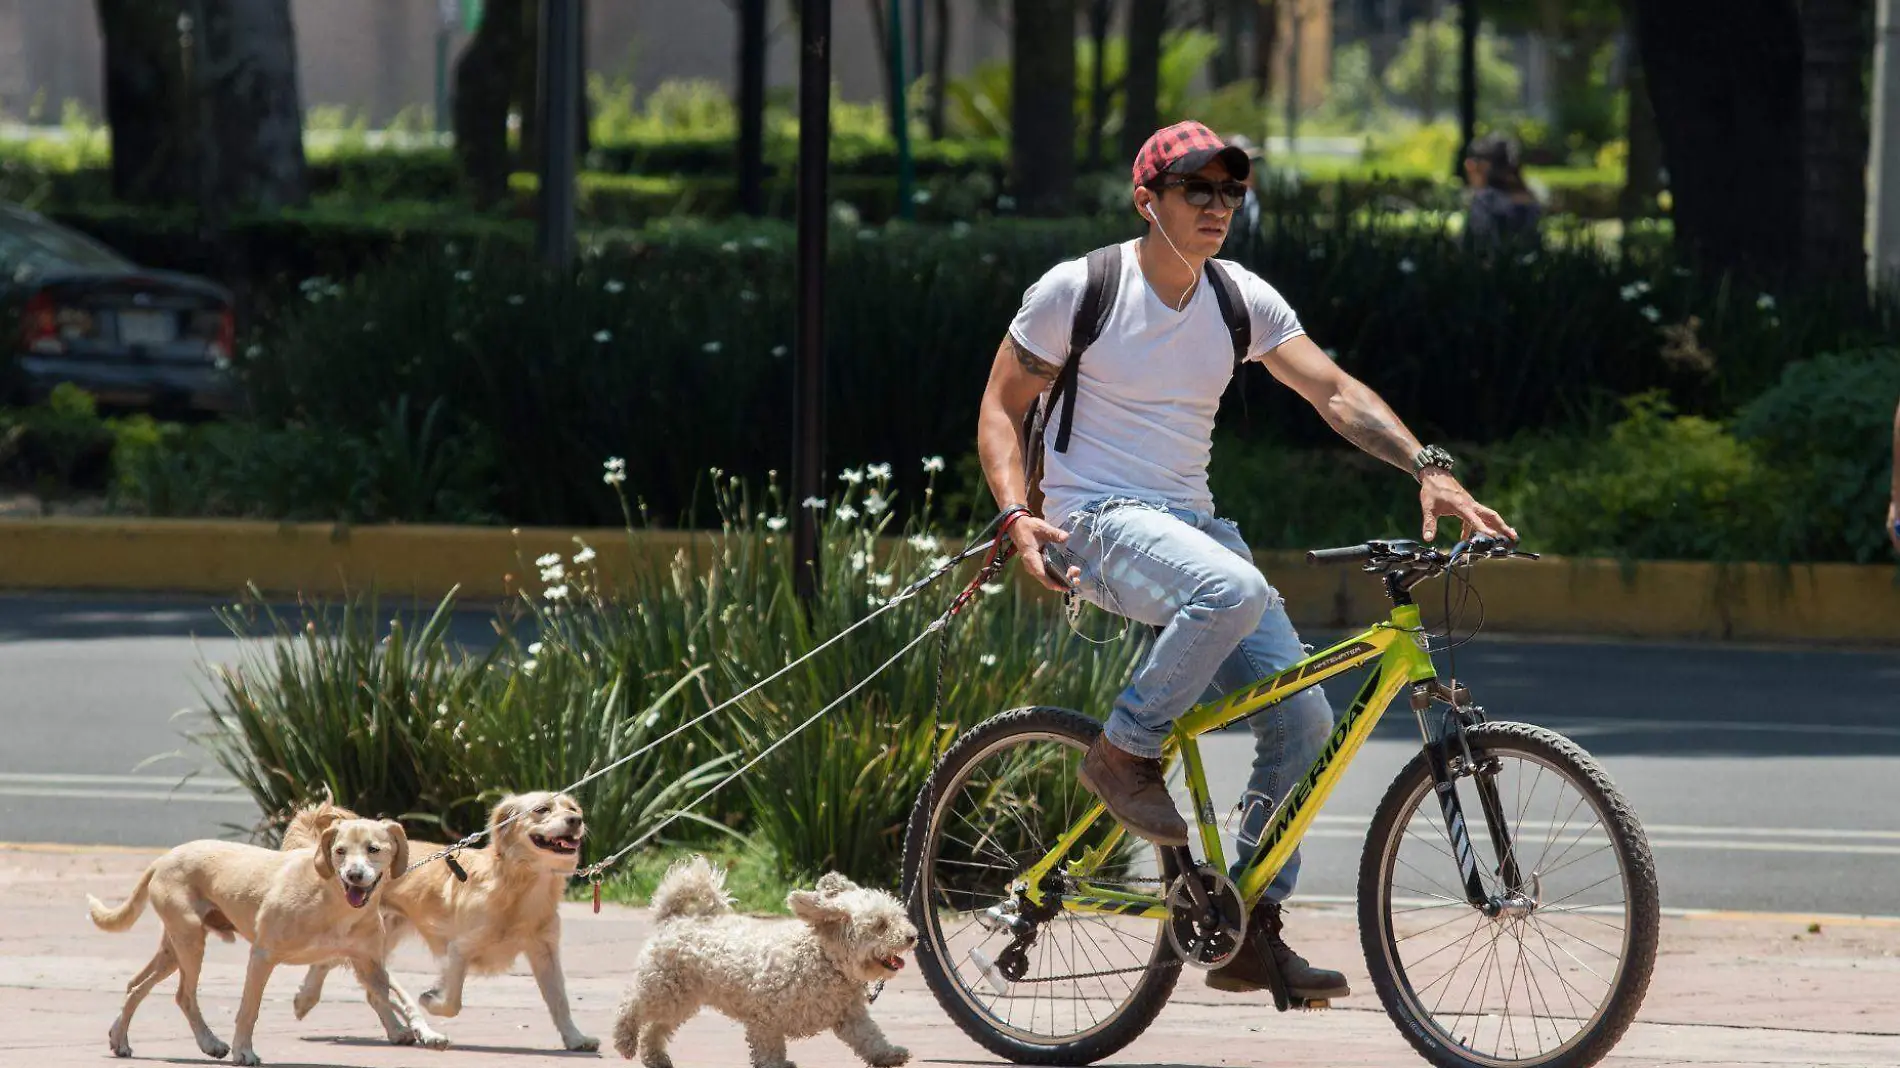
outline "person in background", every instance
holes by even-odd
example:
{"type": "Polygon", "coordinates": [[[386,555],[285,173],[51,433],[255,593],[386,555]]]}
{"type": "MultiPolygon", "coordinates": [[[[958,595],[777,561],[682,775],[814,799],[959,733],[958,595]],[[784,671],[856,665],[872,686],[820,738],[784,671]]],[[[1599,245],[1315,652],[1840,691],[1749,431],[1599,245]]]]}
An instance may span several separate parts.
{"type": "Polygon", "coordinates": [[[1896,550],[1900,552],[1900,405],[1896,409],[1893,442],[1893,468],[1889,509],[1887,516],[1887,526],[1888,534],[1896,550]]]}
{"type": "Polygon", "coordinates": [[[1539,244],[1538,226],[1542,212],[1541,205],[1525,183],[1521,171],[1518,145],[1506,135],[1491,133],[1476,138],[1467,148],[1463,163],[1467,182],[1472,190],[1467,219],[1467,238],[1473,247],[1486,248],[1508,243],[1539,244]]]}
{"type": "Polygon", "coordinates": [[[1261,231],[1262,210],[1258,192],[1258,175],[1265,158],[1265,150],[1243,134],[1234,134],[1224,137],[1226,145],[1241,149],[1251,163],[1246,176],[1242,181],[1248,190],[1242,205],[1234,214],[1230,230],[1230,239],[1225,251],[1234,256],[1243,256],[1250,261],[1261,231]]]}

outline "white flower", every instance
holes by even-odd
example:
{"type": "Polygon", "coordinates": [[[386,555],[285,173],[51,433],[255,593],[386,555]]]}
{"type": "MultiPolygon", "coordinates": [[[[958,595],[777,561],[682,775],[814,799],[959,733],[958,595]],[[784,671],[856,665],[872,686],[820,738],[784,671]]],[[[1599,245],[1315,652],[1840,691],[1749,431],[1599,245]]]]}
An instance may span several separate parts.
{"type": "Polygon", "coordinates": [[[1645,306],[1640,312],[1646,319],[1652,323],[1658,323],[1662,316],[1660,311],[1653,306],[1645,306]]]}
{"type": "Polygon", "coordinates": [[[783,530],[787,525],[788,521],[786,517],[780,516],[774,516],[767,519],[765,523],[768,529],[775,532],[783,530]]]}
{"type": "Polygon", "coordinates": [[[452,256],[459,253],[459,244],[450,242],[444,245],[444,250],[447,254],[452,256]]]}
{"type": "Polygon", "coordinates": [[[882,606],[885,603],[884,599],[873,593],[874,594],[867,594],[867,605],[874,608],[882,606]]]}
{"type": "Polygon", "coordinates": [[[821,498],[814,496],[805,499],[802,503],[802,507],[821,512],[825,510],[827,506],[827,502],[821,498]]]}
{"type": "Polygon", "coordinates": [[[740,290],[739,296],[742,301],[747,302],[754,302],[758,300],[758,294],[750,289],[740,290]]]}
{"type": "Polygon", "coordinates": [[[886,481],[890,479],[892,474],[892,465],[888,463],[869,464],[865,470],[868,477],[878,481],[886,481]]]}
{"type": "Polygon", "coordinates": [[[729,240],[721,244],[721,250],[728,253],[735,253],[739,251],[739,243],[735,240],[729,240]]]}
{"type": "Polygon", "coordinates": [[[548,587],[544,592],[544,597],[551,602],[558,602],[566,599],[569,594],[569,588],[565,583],[548,587]]]}
{"type": "Polygon", "coordinates": [[[611,340],[612,336],[611,332],[604,328],[599,330],[593,335],[593,339],[598,343],[605,343],[611,340]]]}
{"type": "Polygon", "coordinates": [[[523,304],[525,299],[521,294],[512,294],[507,299],[507,303],[514,306],[519,306],[523,304]]]}
{"type": "Polygon", "coordinates": [[[604,464],[603,482],[612,486],[624,483],[625,479],[625,460],[617,457],[610,457],[604,464]]]}
{"type": "Polygon", "coordinates": [[[769,247],[769,241],[762,236],[756,236],[751,239],[750,244],[755,248],[763,249],[769,247]]]}
{"type": "Polygon", "coordinates": [[[538,666],[538,660],[531,658],[521,663],[521,668],[524,674],[532,674],[538,666]]]}
{"type": "Polygon", "coordinates": [[[702,351],[708,354],[715,354],[719,352],[722,346],[719,341],[711,341],[702,345],[702,351]]]}
{"type": "Polygon", "coordinates": [[[1776,300],[1771,294],[1763,293],[1758,296],[1756,303],[1757,310],[1768,311],[1773,310],[1776,306],[1776,300]]]}
{"type": "Polygon", "coordinates": [[[984,252],[979,257],[980,261],[986,265],[993,264],[997,261],[994,253],[984,252]]]}
{"type": "Polygon", "coordinates": [[[866,565],[869,560],[869,556],[863,550],[858,550],[853,553],[850,559],[853,572],[861,572],[865,569],[866,565]]]}
{"type": "Polygon", "coordinates": [[[845,469],[839,475],[840,481],[848,484],[855,485],[860,484],[863,480],[864,475],[863,471],[856,469],[845,469]]]}
{"type": "Polygon", "coordinates": [[[556,553],[547,553],[537,558],[535,562],[538,568],[546,568],[557,565],[561,562],[561,556],[556,553]]]}
{"type": "Polygon", "coordinates": [[[874,240],[879,236],[877,231],[870,229],[860,229],[857,236],[861,240],[874,240]]]}
{"type": "Polygon", "coordinates": [[[1017,203],[1014,197],[1006,194],[997,196],[996,205],[999,210],[1006,211],[1010,211],[1015,209],[1017,203]]]}
{"type": "Polygon", "coordinates": [[[537,641],[529,645],[527,650],[531,657],[538,657],[541,653],[544,647],[542,642],[537,641]]]}
{"type": "Polygon", "coordinates": [[[913,192],[912,197],[913,203],[920,204],[927,204],[931,199],[932,195],[930,191],[925,189],[920,189],[913,192]]]}
{"type": "Polygon", "coordinates": [[[911,536],[908,540],[911,547],[922,552],[935,552],[940,546],[939,539],[933,535],[925,533],[911,536]]]}
{"type": "Polygon", "coordinates": [[[625,284],[616,279],[610,279],[604,285],[604,290],[611,294],[618,294],[625,290],[625,284]]]}
{"type": "Polygon", "coordinates": [[[1416,269],[1416,265],[1413,260],[1408,257],[1400,260],[1397,266],[1399,271],[1404,274],[1409,274],[1414,273],[1416,269]]]}
{"type": "Polygon", "coordinates": [[[880,589],[888,587],[894,580],[894,576],[889,573],[878,573],[871,576],[870,581],[880,589]]]}
{"type": "Polygon", "coordinates": [[[864,508],[867,513],[873,516],[877,516],[888,510],[889,506],[888,500],[875,490],[866,496],[864,503],[864,508]]]}
{"type": "Polygon", "coordinates": [[[935,473],[944,471],[946,465],[943,457],[939,455],[926,458],[922,461],[923,470],[927,473],[935,473]]]}
{"type": "Polygon", "coordinates": [[[543,566],[540,571],[541,580],[546,583],[555,583],[560,582],[566,578],[564,564],[557,562],[552,564],[543,566]]]}
{"type": "Polygon", "coordinates": [[[781,344],[775,346],[770,350],[770,354],[774,357],[781,358],[785,356],[789,351],[786,345],[781,344]]]}
{"type": "Polygon", "coordinates": [[[1535,251],[1525,252],[1517,261],[1522,265],[1528,266],[1536,262],[1538,257],[1535,251]]]}
{"type": "Polygon", "coordinates": [[[577,565],[584,565],[590,563],[597,558],[597,552],[590,546],[583,545],[582,549],[572,557],[572,562],[577,565]]]}
{"type": "Polygon", "coordinates": [[[1627,302],[1633,301],[1649,292],[1651,287],[1646,281],[1638,280],[1621,287],[1620,292],[1623,300],[1627,302]]]}
{"type": "Polygon", "coordinates": [[[979,662],[986,667],[994,667],[998,662],[998,657],[992,653],[985,653],[979,657],[979,662]]]}
{"type": "Polygon", "coordinates": [[[929,570],[934,572],[948,566],[952,562],[952,557],[945,555],[937,555],[928,559],[925,566],[929,570]]]}
{"type": "Polygon", "coordinates": [[[468,270],[461,270],[456,272],[454,277],[456,281],[465,283],[471,281],[473,277],[473,272],[468,270]]]}
{"type": "Polygon", "coordinates": [[[971,231],[972,227],[967,221],[959,220],[952,224],[951,229],[953,237],[962,238],[966,236],[971,231]]]}
{"type": "Polygon", "coordinates": [[[848,521],[858,518],[859,512],[855,508],[848,504],[843,504],[836,510],[835,514],[839,519],[848,521]]]}
{"type": "Polygon", "coordinates": [[[981,592],[986,595],[995,595],[1003,592],[1004,588],[1003,584],[999,583],[985,583],[980,586],[981,592]]]}

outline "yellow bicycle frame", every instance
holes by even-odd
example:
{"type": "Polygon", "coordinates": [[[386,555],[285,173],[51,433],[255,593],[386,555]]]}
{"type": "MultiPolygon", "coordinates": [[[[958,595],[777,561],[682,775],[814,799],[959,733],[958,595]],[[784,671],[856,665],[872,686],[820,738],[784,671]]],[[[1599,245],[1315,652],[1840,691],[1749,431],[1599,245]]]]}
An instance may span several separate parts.
{"type": "MultiPolygon", "coordinates": [[[[1437,676],[1425,644],[1417,605],[1397,605],[1388,620],[1302,660],[1275,675],[1219,699],[1195,706],[1177,720],[1164,747],[1164,761],[1180,756],[1207,864],[1217,871],[1226,871],[1214,804],[1209,795],[1197,738],[1260,713],[1290,696],[1355,668],[1378,661],[1307,773],[1267,820],[1254,855],[1239,875],[1239,889],[1249,907],[1256,903],[1296,848],[1343,773],[1392,702],[1411,685],[1432,682],[1437,676]]],[[[1064,870],[1080,889],[1062,896],[1062,907],[1071,912],[1167,918],[1170,912],[1160,896],[1105,889],[1091,884],[1088,879],[1111,854],[1126,831],[1117,824],[1104,842],[1068,864],[1064,870]]],[[[1026,897],[1037,905],[1045,904],[1044,883],[1107,810],[1098,801],[1061,837],[1047,855],[1020,876],[1026,897]]]]}

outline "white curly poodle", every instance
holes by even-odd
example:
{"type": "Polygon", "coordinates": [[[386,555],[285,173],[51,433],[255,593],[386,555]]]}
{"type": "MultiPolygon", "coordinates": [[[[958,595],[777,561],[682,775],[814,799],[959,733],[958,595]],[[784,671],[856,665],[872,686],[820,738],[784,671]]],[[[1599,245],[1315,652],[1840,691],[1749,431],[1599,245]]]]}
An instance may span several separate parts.
{"type": "Polygon", "coordinates": [[[918,937],[900,902],[888,893],[859,887],[835,872],[821,877],[815,891],[792,891],[786,903],[801,922],[749,918],[734,913],[724,889],[724,874],[699,855],[674,863],[654,893],[652,903],[656,929],[637,957],[632,981],[618,1011],[614,1047],[629,1060],[638,1053],[645,1068],[671,1068],[667,1045],[677,1028],[706,1005],[744,1025],[755,1068],[791,1068],[785,1042],[831,1030],[870,1065],[887,1068],[908,1062],[910,1052],[891,1043],[870,1017],[865,984],[889,977],[904,968],[903,954],[914,947],[918,937]]]}

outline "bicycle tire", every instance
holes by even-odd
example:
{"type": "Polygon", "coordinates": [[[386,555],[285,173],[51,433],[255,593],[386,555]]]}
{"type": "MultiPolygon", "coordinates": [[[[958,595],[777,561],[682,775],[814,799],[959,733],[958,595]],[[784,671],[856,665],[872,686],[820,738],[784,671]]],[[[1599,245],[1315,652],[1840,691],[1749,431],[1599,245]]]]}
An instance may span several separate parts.
{"type": "MultiPolygon", "coordinates": [[[[1653,972],[1660,926],[1658,891],[1653,859],[1640,821],[1604,771],[1581,747],[1553,731],[1525,723],[1491,722],[1469,728],[1464,736],[1475,761],[1491,755],[1517,754],[1555,771],[1592,806],[1613,847],[1626,894],[1623,955],[1618,970],[1594,1016],[1559,1048],[1540,1052],[1532,1058],[1488,1056],[1462,1046],[1454,1035],[1424,1011],[1396,957],[1391,891],[1404,829],[1398,825],[1435,789],[1425,753],[1415,756],[1389,786],[1368,831],[1358,882],[1359,917],[1362,945],[1373,984],[1387,1012],[1413,1047],[1427,1060],[1440,1068],[1585,1068],[1598,1062],[1613,1049],[1637,1014],[1653,972]]],[[[1491,849],[1482,814],[1466,805],[1474,849],[1491,849]]],[[[1526,942],[1518,942],[1520,964],[1526,942]]]]}
{"type": "Polygon", "coordinates": [[[994,1054],[1017,1064],[1075,1066],[1090,1064],[1123,1049],[1152,1023],[1173,990],[1180,970],[1167,938],[1157,937],[1154,959],[1112,1020],[1074,1041],[1034,1043],[1003,1033],[966,1000],[952,964],[945,961],[938,949],[942,942],[938,910],[928,907],[927,862],[933,857],[937,822],[973,764],[1011,738],[1041,735],[1063,739],[1085,749],[1102,730],[1100,722],[1073,710],[1050,706],[1034,706],[1000,713],[966,732],[941,757],[915,803],[906,830],[902,885],[908,909],[920,935],[914,956],[930,990],[942,1008],[965,1034],[994,1054]]]}

